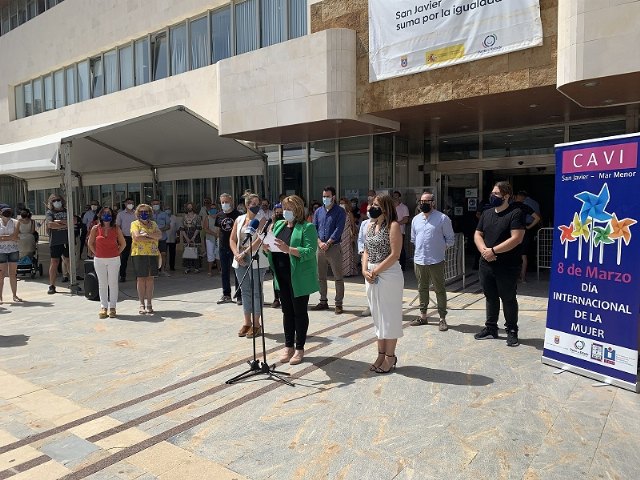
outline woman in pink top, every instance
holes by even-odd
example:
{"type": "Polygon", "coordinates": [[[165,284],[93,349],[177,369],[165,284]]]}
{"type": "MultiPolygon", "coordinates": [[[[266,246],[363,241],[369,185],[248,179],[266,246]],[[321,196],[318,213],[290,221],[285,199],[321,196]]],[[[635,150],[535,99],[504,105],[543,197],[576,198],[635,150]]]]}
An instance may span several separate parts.
{"type": "Polygon", "coordinates": [[[98,214],[98,224],[92,227],[88,241],[89,252],[94,256],[94,266],[99,284],[99,293],[101,308],[98,317],[102,319],[116,317],[116,305],[118,297],[118,277],[120,265],[120,255],[126,246],[126,242],[121,229],[116,224],[116,218],[110,207],[103,207],[98,214]],[[107,316],[108,307],[109,311],[107,316]]]}

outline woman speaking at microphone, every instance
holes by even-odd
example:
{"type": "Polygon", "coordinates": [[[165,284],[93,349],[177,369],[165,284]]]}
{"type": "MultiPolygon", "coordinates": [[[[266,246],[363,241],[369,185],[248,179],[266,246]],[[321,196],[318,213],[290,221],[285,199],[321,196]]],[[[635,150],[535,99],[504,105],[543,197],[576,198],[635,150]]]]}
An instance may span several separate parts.
{"type": "Polygon", "coordinates": [[[316,253],[317,249],[317,232],[314,225],[305,220],[304,203],[300,197],[293,195],[285,198],[282,202],[284,220],[277,221],[273,227],[274,241],[279,252],[272,252],[265,246],[274,274],[274,279],[280,292],[285,338],[285,345],[279,362],[295,365],[303,361],[305,341],[309,324],[308,305],[310,294],[319,291],[316,253]]]}
{"type": "Polygon", "coordinates": [[[230,247],[234,256],[232,265],[236,272],[236,276],[240,284],[244,317],[244,323],[237,335],[241,337],[253,338],[261,335],[261,322],[262,282],[268,266],[268,262],[262,250],[258,233],[262,230],[267,220],[262,214],[260,207],[260,197],[255,194],[248,192],[243,195],[247,213],[238,217],[235,222],[230,237],[230,247]],[[257,249],[259,249],[256,261],[251,260],[251,251],[255,255],[257,249]],[[248,268],[253,268],[253,289],[251,285],[251,273],[248,268]],[[254,318],[252,322],[252,310],[254,318]],[[260,213],[260,218],[256,217],[260,213]]]}

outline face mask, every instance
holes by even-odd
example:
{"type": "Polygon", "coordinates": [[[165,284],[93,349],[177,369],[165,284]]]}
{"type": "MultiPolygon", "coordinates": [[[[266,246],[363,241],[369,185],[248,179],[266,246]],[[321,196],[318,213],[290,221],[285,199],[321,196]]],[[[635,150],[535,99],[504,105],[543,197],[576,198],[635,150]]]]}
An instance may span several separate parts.
{"type": "Polygon", "coordinates": [[[286,221],[290,222],[294,221],[295,217],[294,212],[291,210],[283,210],[283,216],[286,221]]]}
{"type": "Polygon", "coordinates": [[[425,203],[420,205],[420,210],[424,213],[429,213],[432,209],[432,207],[430,203],[425,203]]]}
{"type": "Polygon", "coordinates": [[[149,213],[145,211],[141,211],[143,212],[140,212],[139,217],[141,220],[145,221],[149,219],[149,213]]]}
{"type": "Polygon", "coordinates": [[[275,214],[275,216],[274,216],[276,221],[281,220],[285,219],[284,218],[283,214],[275,214]]]}
{"type": "Polygon", "coordinates": [[[218,211],[216,210],[218,209],[213,208],[211,209],[210,209],[208,213],[211,215],[216,215],[218,211]]]}
{"type": "Polygon", "coordinates": [[[342,204],[339,206],[342,208],[346,211],[348,207],[346,206],[348,205],[342,204]]]}
{"type": "Polygon", "coordinates": [[[133,204],[126,204],[126,208],[129,210],[133,210],[134,206],[133,204]]]}
{"type": "Polygon", "coordinates": [[[164,211],[167,215],[171,215],[171,210],[169,209],[165,209],[164,211]]]}
{"type": "Polygon", "coordinates": [[[370,212],[371,211],[367,211],[367,216],[370,220],[372,218],[370,212]]]}
{"type": "Polygon", "coordinates": [[[250,213],[251,212],[255,215],[259,213],[260,211],[260,207],[258,206],[252,206],[250,207],[249,208],[250,213]]]}
{"type": "Polygon", "coordinates": [[[2,216],[8,218],[10,218],[12,215],[12,211],[10,210],[6,210],[2,212],[2,216]]]}
{"type": "Polygon", "coordinates": [[[106,213],[102,215],[102,220],[107,223],[111,222],[112,220],[112,215],[108,213],[106,213]]]}
{"type": "Polygon", "coordinates": [[[26,219],[28,218],[28,214],[21,214],[21,218],[26,219]]]}
{"type": "Polygon", "coordinates": [[[54,201],[52,204],[54,208],[58,209],[62,207],[62,202],[60,201],[54,201]]]}
{"type": "Polygon", "coordinates": [[[333,202],[332,203],[332,198],[329,198],[323,197],[323,203],[325,207],[330,207],[333,202]]]}
{"type": "Polygon", "coordinates": [[[262,206],[261,208],[265,211],[269,210],[268,209],[268,205],[262,205],[262,206]]]}
{"type": "Polygon", "coordinates": [[[492,207],[496,208],[502,206],[504,199],[497,196],[493,194],[490,195],[489,203],[492,207]]]}
{"type": "Polygon", "coordinates": [[[92,211],[96,211],[98,207],[97,205],[91,205],[91,209],[92,211]]]}
{"type": "Polygon", "coordinates": [[[194,210],[192,206],[191,207],[187,207],[186,210],[189,213],[193,212],[193,210],[194,210]]]}
{"type": "Polygon", "coordinates": [[[222,203],[222,208],[224,212],[229,212],[231,209],[231,204],[229,203],[222,203]]]}
{"type": "Polygon", "coordinates": [[[369,214],[370,218],[375,219],[376,219],[382,215],[382,209],[378,207],[371,207],[369,210],[369,214]]]}

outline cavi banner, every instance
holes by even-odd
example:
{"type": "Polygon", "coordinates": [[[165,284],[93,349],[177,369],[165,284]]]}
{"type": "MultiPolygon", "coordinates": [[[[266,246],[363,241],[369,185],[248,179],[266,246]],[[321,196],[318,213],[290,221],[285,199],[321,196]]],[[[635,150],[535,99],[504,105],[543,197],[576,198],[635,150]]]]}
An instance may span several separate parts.
{"type": "Polygon", "coordinates": [[[393,0],[369,0],[369,43],[370,81],[372,82],[471,61],[541,45],[543,41],[542,26],[540,15],[539,0],[393,0]]]}
{"type": "Polygon", "coordinates": [[[547,319],[542,362],[638,392],[638,359],[640,307],[640,203],[637,199],[640,191],[640,172],[639,168],[640,134],[633,134],[556,146],[555,222],[547,319]]]}

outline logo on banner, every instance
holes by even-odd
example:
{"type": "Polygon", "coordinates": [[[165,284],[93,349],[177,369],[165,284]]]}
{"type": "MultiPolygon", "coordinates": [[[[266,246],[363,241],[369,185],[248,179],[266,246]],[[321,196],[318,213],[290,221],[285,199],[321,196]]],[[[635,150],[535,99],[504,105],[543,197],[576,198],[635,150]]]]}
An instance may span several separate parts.
{"type": "Polygon", "coordinates": [[[616,361],[616,350],[611,347],[607,347],[604,351],[604,363],[615,365],[616,361]]]}
{"type": "Polygon", "coordinates": [[[406,56],[402,56],[400,60],[400,64],[402,68],[406,68],[408,65],[408,57],[406,56]]]}
{"type": "Polygon", "coordinates": [[[560,337],[559,335],[555,335],[554,338],[554,344],[559,344],[560,342],[560,337]]]}
{"type": "Polygon", "coordinates": [[[595,360],[596,361],[602,361],[603,357],[603,345],[595,343],[591,345],[591,359],[595,360]]]}
{"type": "Polygon", "coordinates": [[[585,346],[585,342],[581,340],[579,340],[575,342],[574,345],[577,350],[583,350],[585,346]]]}
{"type": "Polygon", "coordinates": [[[494,46],[496,44],[497,40],[497,35],[493,34],[486,36],[483,42],[483,46],[486,48],[490,48],[494,46]]]}

